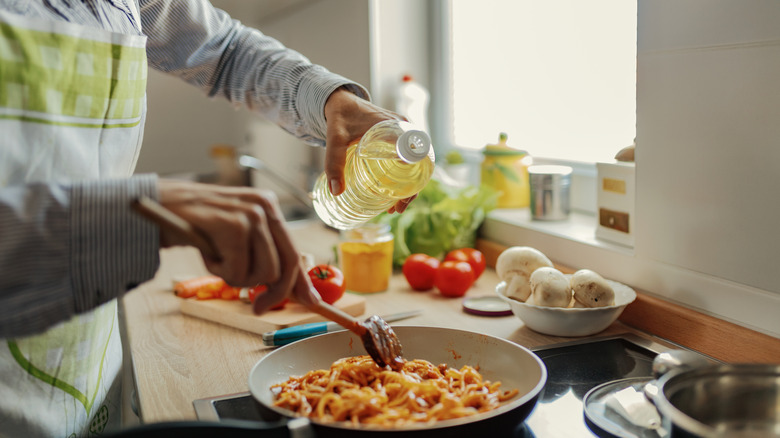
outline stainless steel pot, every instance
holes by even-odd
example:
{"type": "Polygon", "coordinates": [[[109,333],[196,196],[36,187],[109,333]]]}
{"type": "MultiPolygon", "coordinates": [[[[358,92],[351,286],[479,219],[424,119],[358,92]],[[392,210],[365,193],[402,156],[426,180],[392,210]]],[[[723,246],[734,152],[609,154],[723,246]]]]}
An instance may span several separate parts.
{"type": "Polygon", "coordinates": [[[751,438],[780,436],[780,365],[748,364],[703,364],[699,362],[691,363],[685,352],[674,351],[660,354],[654,363],[656,372],[660,375],[657,381],[646,386],[646,392],[660,413],[666,430],[674,437],[720,437],[751,438]]]}
{"type": "MultiPolygon", "coordinates": [[[[447,436],[445,437],[482,435],[489,431],[506,436],[517,428],[531,412],[546,382],[547,372],[542,360],[529,350],[517,344],[495,337],[461,330],[433,327],[407,326],[393,328],[403,345],[404,357],[411,359],[424,359],[436,364],[444,363],[457,369],[465,365],[476,366],[485,379],[502,382],[501,389],[519,389],[519,395],[495,410],[464,418],[444,421],[432,425],[420,424],[391,430],[345,423],[322,423],[311,419],[311,426],[316,437],[333,437],[364,436],[377,433],[384,435],[390,434],[417,437],[447,436]]],[[[285,346],[263,357],[249,373],[249,390],[265,412],[269,420],[291,418],[292,412],[273,406],[274,396],[270,389],[272,385],[286,380],[293,375],[301,375],[315,369],[327,369],[335,361],[344,357],[365,354],[360,340],[350,332],[342,331],[309,338],[285,346]]]]}

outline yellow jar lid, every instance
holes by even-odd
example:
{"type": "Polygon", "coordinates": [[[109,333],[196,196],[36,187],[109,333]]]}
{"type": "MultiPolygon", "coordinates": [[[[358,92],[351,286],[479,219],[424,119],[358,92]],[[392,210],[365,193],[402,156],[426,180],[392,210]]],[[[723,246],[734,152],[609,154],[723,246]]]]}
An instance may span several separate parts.
{"type": "Polygon", "coordinates": [[[483,149],[483,154],[487,156],[519,156],[528,155],[527,151],[522,150],[513,148],[507,145],[508,134],[502,132],[499,136],[499,142],[496,144],[490,144],[486,145],[484,151],[483,149]]]}

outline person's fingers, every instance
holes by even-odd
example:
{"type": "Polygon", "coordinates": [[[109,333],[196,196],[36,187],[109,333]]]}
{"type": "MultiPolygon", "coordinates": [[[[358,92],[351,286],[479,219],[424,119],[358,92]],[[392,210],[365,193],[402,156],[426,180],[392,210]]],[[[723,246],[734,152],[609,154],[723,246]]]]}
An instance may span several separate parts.
{"type": "Polygon", "coordinates": [[[336,89],[326,101],[325,112],[327,128],[326,141],[325,172],[327,176],[330,191],[334,196],[342,193],[344,189],[344,169],[348,147],[357,142],[370,127],[379,122],[390,119],[399,120],[407,120],[403,116],[378,106],[344,89],[336,89]]]}
{"type": "Polygon", "coordinates": [[[275,240],[268,225],[271,220],[278,220],[275,203],[275,197],[267,192],[250,192],[240,194],[224,205],[222,201],[216,203],[232,213],[235,224],[228,225],[221,229],[213,231],[226,240],[218,244],[228,255],[221,264],[220,269],[233,274],[233,285],[240,286],[252,286],[260,284],[268,284],[278,281],[280,274],[280,262],[275,240]]]}
{"type": "Polygon", "coordinates": [[[267,216],[263,213],[263,221],[255,226],[252,231],[252,262],[250,263],[252,280],[259,284],[268,284],[278,281],[281,272],[279,258],[274,240],[268,227],[267,216]]]}
{"type": "Polygon", "coordinates": [[[303,268],[299,269],[298,278],[294,285],[291,297],[292,300],[308,307],[318,301],[322,301],[319,294],[313,286],[311,280],[303,268]]]}
{"type": "Polygon", "coordinates": [[[395,204],[388,209],[388,213],[403,213],[407,209],[409,205],[417,196],[417,194],[410,197],[400,200],[395,204]]]}
{"type": "Polygon", "coordinates": [[[215,248],[220,256],[220,260],[214,260],[204,256],[204,263],[209,271],[222,278],[229,284],[236,287],[257,285],[249,280],[249,274],[252,264],[252,257],[250,241],[252,223],[247,214],[235,205],[225,204],[220,201],[212,201],[208,207],[209,211],[195,218],[195,226],[204,231],[211,239],[215,248]]]}
{"type": "Polygon", "coordinates": [[[271,230],[270,222],[279,223],[283,226],[284,220],[279,208],[277,199],[274,193],[270,191],[264,191],[257,193],[252,193],[249,200],[255,207],[256,218],[258,222],[253,229],[254,259],[253,268],[262,279],[257,280],[263,284],[270,284],[279,280],[281,273],[281,263],[276,242],[271,230]]]}
{"type": "Polygon", "coordinates": [[[277,206],[273,204],[267,212],[268,227],[279,255],[279,268],[280,274],[278,280],[269,284],[266,292],[256,297],[252,307],[255,314],[263,313],[291,294],[300,273],[299,256],[285,227],[283,217],[277,206]]]}
{"type": "Polygon", "coordinates": [[[328,130],[326,142],[325,171],[330,192],[335,196],[342,194],[344,187],[344,170],[349,143],[350,139],[336,128],[328,130]]]}
{"type": "MultiPolygon", "coordinates": [[[[279,279],[280,264],[275,242],[268,226],[268,212],[273,210],[276,199],[272,192],[262,191],[252,188],[236,188],[198,184],[164,183],[160,198],[165,200],[169,209],[190,223],[209,240],[219,255],[219,259],[213,259],[204,254],[203,258],[207,268],[210,272],[221,277],[232,286],[241,287],[248,287],[275,282],[279,279]]],[[[161,244],[173,245],[189,243],[161,233],[161,244]]]]}

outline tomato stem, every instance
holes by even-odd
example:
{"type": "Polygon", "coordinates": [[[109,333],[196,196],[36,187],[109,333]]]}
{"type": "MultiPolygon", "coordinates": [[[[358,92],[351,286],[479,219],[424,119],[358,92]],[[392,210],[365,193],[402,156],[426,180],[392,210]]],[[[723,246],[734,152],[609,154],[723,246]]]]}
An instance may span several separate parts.
{"type": "Polygon", "coordinates": [[[328,279],[330,273],[328,269],[323,269],[323,267],[319,266],[318,265],[315,269],[316,274],[317,278],[325,280],[326,279],[328,279]]]}

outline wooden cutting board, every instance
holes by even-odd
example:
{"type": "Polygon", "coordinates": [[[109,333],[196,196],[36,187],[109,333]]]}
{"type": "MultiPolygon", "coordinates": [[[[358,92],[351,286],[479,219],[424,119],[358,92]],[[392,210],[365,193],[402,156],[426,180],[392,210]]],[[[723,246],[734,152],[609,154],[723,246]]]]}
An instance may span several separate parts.
{"type": "MultiPolygon", "coordinates": [[[[236,300],[229,301],[217,299],[209,300],[198,300],[192,299],[182,299],[180,307],[182,313],[258,334],[286,327],[314,322],[327,321],[324,317],[310,311],[300,304],[294,303],[288,303],[282,310],[271,310],[261,315],[255,315],[252,311],[252,305],[236,300]]],[[[333,305],[352,316],[361,316],[365,311],[366,301],[364,297],[356,294],[347,293],[333,305]]]]}

